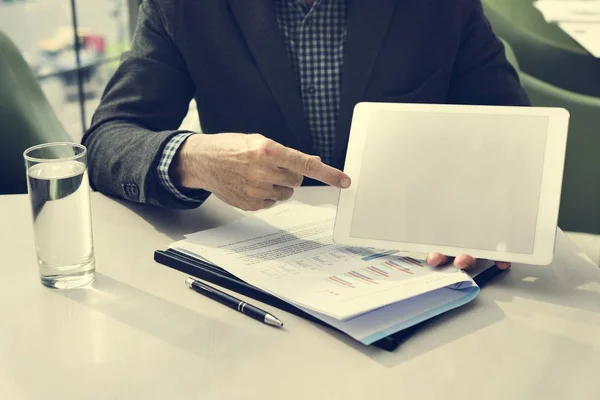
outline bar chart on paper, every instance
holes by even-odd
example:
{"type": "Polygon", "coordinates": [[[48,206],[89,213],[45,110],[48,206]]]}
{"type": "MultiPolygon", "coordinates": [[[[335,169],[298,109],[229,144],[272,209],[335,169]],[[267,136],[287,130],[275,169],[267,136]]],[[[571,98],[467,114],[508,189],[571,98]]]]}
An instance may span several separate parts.
{"type": "MultiPolygon", "coordinates": [[[[365,285],[378,285],[386,281],[396,281],[409,279],[415,276],[431,273],[423,262],[407,257],[393,257],[386,254],[384,259],[378,262],[368,263],[369,265],[363,268],[346,272],[342,274],[333,275],[326,278],[329,282],[346,289],[353,289],[365,285]]],[[[364,256],[361,260],[368,261],[374,256],[364,256]]]]}
{"type": "MultiPolygon", "coordinates": [[[[336,211],[332,208],[287,204],[264,211],[261,218],[251,224],[246,219],[238,220],[222,227],[200,232],[184,241],[177,242],[170,247],[185,249],[193,254],[199,254],[213,264],[220,266],[246,283],[268,292],[347,332],[353,330],[353,337],[362,338],[369,336],[373,341],[372,332],[381,329],[381,324],[373,322],[374,311],[412,298],[463,282],[472,282],[468,275],[450,266],[446,268],[436,268],[400,252],[369,248],[339,246],[333,240],[333,216],[336,211]]],[[[385,321],[393,324],[393,329],[399,329],[398,320],[390,321],[385,321]]],[[[398,318],[405,318],[407,314],[399,311],[398,318]]]]}

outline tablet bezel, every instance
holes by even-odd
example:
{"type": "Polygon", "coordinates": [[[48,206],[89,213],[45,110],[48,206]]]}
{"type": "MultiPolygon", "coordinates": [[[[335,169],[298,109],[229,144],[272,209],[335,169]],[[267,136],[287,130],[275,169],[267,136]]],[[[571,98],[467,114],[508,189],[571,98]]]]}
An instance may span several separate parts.
{"type": "Polygon", "coordinates": [[[559,108],[503,106],[486,106],[380,103],[363,102],[356,105],[353,116],[344,171],[352,180],[351,187],[340,192],[334,230],[334,242],[339,244],[384,249],[397,249],[404,252],[427,254],[435,251],[451,256],[462,254],[469,254],[477,258],[537,265],[549,265],[553,259],[562,184],[569,118],[568,110],[559,108]],[[533,251],[529,254],[468,248],[464,248],[392,241],[388,240],[357,238],[350,235],[355,203],[359,186],[361,170],[368,126],[371,112],[385,110],[402,112],[437,113],[458,113],[473,114],[542,116],[548,118],[548,128],[544,158],[533,251]]]}

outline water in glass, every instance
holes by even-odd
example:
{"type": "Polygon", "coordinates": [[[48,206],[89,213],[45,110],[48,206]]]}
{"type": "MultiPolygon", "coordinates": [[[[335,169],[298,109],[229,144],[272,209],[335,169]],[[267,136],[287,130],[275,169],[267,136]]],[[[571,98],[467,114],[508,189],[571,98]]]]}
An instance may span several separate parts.
{"type": "Polygon", "coordinates": [[[27,172],[29,190],[33,214],[35,241],[42,283],[47,286],[60,289],[79,287],[94,280],[94,262],[90,205],[90,192],[86,164],[75,159],[55,162],[37,164],[30,167],[27,172]]]}

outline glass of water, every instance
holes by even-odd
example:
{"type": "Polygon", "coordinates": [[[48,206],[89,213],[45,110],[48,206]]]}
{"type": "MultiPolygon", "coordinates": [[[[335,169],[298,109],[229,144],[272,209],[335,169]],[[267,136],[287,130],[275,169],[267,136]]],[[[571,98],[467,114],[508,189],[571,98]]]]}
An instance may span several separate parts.
{"type": "Polygon", "coordinates": [[[84,146],[73,143],[48,143],[29,148],[24,153],[27,174],[28,190],[32,208],[34,237],[42,285],[58,289],[70,289],[80,287],[92,282],[95,276],[95,265],[93,247],[89,183],[87,169],[87,151],[84,146]]]}

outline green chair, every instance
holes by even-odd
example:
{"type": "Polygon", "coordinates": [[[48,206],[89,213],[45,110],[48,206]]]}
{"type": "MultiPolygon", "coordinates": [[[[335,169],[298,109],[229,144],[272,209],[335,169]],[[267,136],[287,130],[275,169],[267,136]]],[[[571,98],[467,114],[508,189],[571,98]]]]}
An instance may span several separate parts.
{"type": "Polygon", "coordinates": [[[482,0],[485,8],[491,8],[497,13],[516,26],[523,29],[553,45],[565,48],[575,52],[583,52],[582,48],[577,41],[576,41],[556,24],[552,23],[547,23],[543,15],[535,8],[534,3],[537,0],[482,0]]]}
{"type": "Polygon", "coordinates": [[[571,92],[551,85],[522,72],[520,78],[533,104],[537,106],[558,107],[566,108],[570,113],[570,123],[565,164],[559,220],[559,225],[563,230],[596,234],[600,234],[600,99],[571,92]]]}
{"type": "Polygon", "coordinates": [[[24,161],[21,153],[28,147],[47,142],[71,141],[71,139],[58,119],[43,93],[33,73],[17,48],[5,34],[0,31],[0,194],[10,194],[27,193],[24,161]]]}
{"type": "Polygon", "coordinates": [[[570,122],[565,163],[559,219],[559,225],[563,230],[596,234],[600,234],[600,99],[571,92],[551,85],[529,75],[520,70],[520,65],[510,45],[503,40],[507,58],[518,71],[521,82],[534,106],[559,107],[567,109],[570,113],[570,122]]]}
{"type": "Polygon", "coordinates": [[[555,24],[547,24],[539,13],[534,9],[530,0],[484,0],[483,6],[486,16],[489,20],[495,33],[509,43],[518,58],[521,70],[525,73],[551,85],[573,92],[595,97],[600,97],[600,60],[592,56],[563,32],[555,24]]]}

